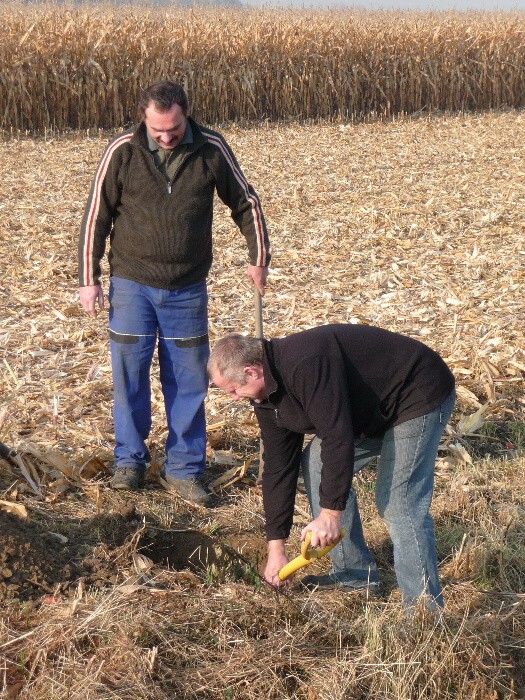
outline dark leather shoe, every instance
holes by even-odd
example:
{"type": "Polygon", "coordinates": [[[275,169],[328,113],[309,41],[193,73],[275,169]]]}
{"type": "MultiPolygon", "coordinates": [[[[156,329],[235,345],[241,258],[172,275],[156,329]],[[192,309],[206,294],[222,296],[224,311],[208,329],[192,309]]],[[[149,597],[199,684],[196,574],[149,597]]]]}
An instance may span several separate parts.
{"type": "Polygon", "coordinates": [[[185,500],[195,504],[204,506],[208,504],[211,498],[210,494],[206,491],[200,481],[194,478],[190,479],[178,479],[166,474],[161,474],[161,481],[166,489],[175,493],[185,500]]]}
{"type": "Polygon", "coordinates": [[[368,596],[376,598],[382,596],[382,584],[379,582],[360,581],[354,580],[348,581],[338,578],[337,573],[331,573],[324,575],[310,575],[303,578],[298,584],[310,591],[321,590],[340,590],[346,592],[362,592],[367,594],[368,596]]]}
{"type": "Polygon", "coordinates": [[[110,485],[112,489],[121,490],[129,490],[134,491],[143,488],[145,482],[144,469],[136,467],[117,467],[111,480],[110,485]]]}

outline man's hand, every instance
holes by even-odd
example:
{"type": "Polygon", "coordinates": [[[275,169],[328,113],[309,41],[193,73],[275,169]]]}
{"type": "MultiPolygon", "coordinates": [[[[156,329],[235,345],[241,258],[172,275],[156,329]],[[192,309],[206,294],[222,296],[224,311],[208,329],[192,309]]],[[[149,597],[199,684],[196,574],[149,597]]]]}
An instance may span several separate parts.
{"type": "Polygon", "coordinates": [[[285,554],[284,544],[284,540],[272,540],[268,542],[268,558],[264,573],[264,577],[265,581],[274,587],[278,588],[285,587],[291,584],[291,578],[284,581],[281,581],[278,576],[278,572],[289,562],[285,554]]]}
{"type": "Polygon", "coordinates": [[[262,296],[264,296],[264,289],[268,275],[268,267],[256,266],[249,264],[247,270],[247,276],[257,288],[262,296]]]}
{"type": "Polygon", "coordinates": [[[304,541],[307,531],[312,533],[310,546],[313,548],[318,547],[324,548],[338,539],[341,532],[341,517],[342,511],[331,510],[322,508],[317,518],[312,521],[302,530],[301,537],[301,541],[304,541]]]}
{"type": "Polygon", "coordinates": [[[98,313],[96,306],[97,303],[100,310],[104,309],[104,297],[102,287],[99,285],[94,285],[90,286],[78,287],[79,298],[83,309],[91,316],[96,317],[98,313]]]}

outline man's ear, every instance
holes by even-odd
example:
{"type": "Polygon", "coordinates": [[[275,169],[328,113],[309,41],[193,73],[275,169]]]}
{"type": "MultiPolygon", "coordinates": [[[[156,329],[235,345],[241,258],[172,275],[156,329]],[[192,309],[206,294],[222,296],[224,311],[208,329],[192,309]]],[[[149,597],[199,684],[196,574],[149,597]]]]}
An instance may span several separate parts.
{"type": "Polygon", "coordinates": [[[263,375],[263,371],[262,366],[258,365],[246,365],[243,370],[246,377],[247,378],[257,379],[255,380],[261,379],[263,375]]]}

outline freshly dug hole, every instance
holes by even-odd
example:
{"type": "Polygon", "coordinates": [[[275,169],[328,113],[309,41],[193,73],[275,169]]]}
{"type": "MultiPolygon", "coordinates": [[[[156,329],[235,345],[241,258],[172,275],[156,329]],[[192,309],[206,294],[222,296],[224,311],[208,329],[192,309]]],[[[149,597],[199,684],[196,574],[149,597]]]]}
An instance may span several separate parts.
{"type": "Polygon", "coordinates": [[[165,530],[149,528],[139,542],[138,548],[140,552],[151,559],[156,565],[179,571],[187,568],[200,575],[205,574],[211,581],[244,578],[252,579],[257,576],[257,568],[266,550],[266,544],[263,538],[247,534],[234,536],[228,542],[224,542],[196,530],[165,530]]]}
{"type": "Polygon", "coordinates": [[[150,529],[149,533],[142,538],[139,544],[140,551],[158,565],[179,571],[188,568],[197,571],[213,565],[220,565],[222,554],[219,547],[210,536],[195,530],[167,531],[158,530],[154,531],[150,529]]]}

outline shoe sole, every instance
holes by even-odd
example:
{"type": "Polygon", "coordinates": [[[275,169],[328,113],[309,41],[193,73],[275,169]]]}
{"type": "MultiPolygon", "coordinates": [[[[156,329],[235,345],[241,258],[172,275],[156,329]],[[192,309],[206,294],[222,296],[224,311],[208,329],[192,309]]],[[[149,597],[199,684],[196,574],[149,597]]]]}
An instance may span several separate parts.
{"type": "Polygon", "coordinates": [[[340,591],[346,593],[356,593],[361,595],[365,595],[370,598],[381,598],[383,594],[381,590],[374,589],[365,587],[359,588],[345,586],[341,584],[327,585],[322,586],[316,585],[306,585],[299,584],[300,588],[304,591],[312,593],[316,593],[340,591]]]}
{"type": "Polygon", "coordinates": [[[132,485],[120,482],[112,483],[114,482],[110,481],[109,485],[111,489],[116,490],[125,490],[134,491],[141,490],[145,485],[145,481],[139,481],[136,485],[132,485]]]}
{"type": "Polygon", "coordinates": [[[119,490],[136,491],[140,490],[144,487],[142,486],[133,486],[118,484],[114,485],[110,484],[110,488],[113,490],[119,490]]]}

